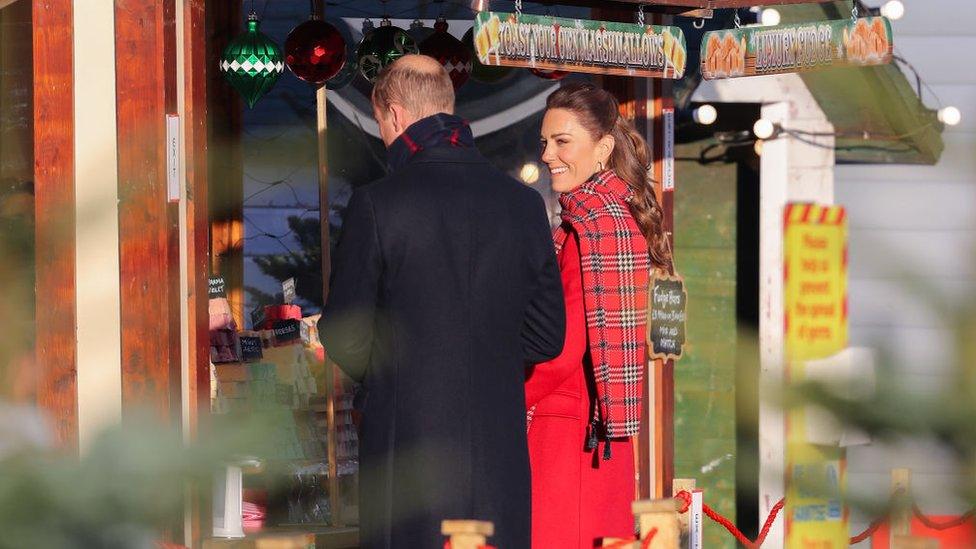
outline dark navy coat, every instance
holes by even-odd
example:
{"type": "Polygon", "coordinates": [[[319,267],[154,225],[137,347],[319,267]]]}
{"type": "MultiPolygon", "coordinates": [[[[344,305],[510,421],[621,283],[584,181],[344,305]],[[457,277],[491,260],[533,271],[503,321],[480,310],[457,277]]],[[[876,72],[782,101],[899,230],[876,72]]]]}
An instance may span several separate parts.
{"type": "Polygon", "coordinates": [[[360,444],[360,529],[363,548],[430,549],[443,547],[440,525],[442,519],[480,519],[494,522],[496,535],[489,540],[500,549],[527,549],[530,545],[530,482],[526,435],[524,384],[526,364],[549,360],[559,355],[564,341],[565,317],[561,282],[543,201],[538,194],[491,166],[475,149],[444,146],[423,150],[390,176],[356,190],[349,203],[335,257],[330,293],[319,328],[328,355],[365,389],[360,444]]]}

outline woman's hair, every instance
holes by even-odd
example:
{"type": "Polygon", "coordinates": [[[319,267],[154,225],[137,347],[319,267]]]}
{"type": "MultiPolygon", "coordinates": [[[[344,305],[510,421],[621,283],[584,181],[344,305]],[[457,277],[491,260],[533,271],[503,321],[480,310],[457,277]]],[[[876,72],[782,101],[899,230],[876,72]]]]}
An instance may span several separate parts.
{"type": "Polygon", "coordinates": [[[612,94],[590,83],[582,82],[571,82],[565,84],[547,97],[547,109],[564,109],[575,114],[583,127],[596,141],[607,135],[613,136],[615,144],[607,166],[628,184],[634,196],[629,202],[631,212],[647,241],[652,262],[654,266],[670,272],[672,263],[670,247],[664,228],[664,213],[657,200],[647,172],[650,161],[650,152],[645,141],[629,121],[620,115],[618,102],[612,94]]]}

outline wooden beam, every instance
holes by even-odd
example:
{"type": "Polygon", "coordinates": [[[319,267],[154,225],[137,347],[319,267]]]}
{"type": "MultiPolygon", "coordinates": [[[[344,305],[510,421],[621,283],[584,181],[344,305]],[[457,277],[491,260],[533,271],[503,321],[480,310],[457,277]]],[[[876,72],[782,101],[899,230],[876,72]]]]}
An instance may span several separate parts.
{"type": "MultiPolygon", "coordinates": [[[[644,5],[646,12],[668,15],[676,15],[691,18],[712,18],[714,9],[741,8],[756,6],[755,0],[607,0],[599,3],[606,9],[612,9],[635,10],[636,6],[640,4],[644,5]]],[[[835,0],[765,0],[761,3],[765,6],[831,2],[835,0]]],[[[549,5],[558,5],[592,6],[596,3],[592,0],[555,0],[540,2],[549,5]]]]}
{"type": "Polygon", "coordinates": [[[124,411],[138,407],[151,409],[160,419],[171,420],[180,407],[173,388],[179,388],[179,377],[174,375],[179,366],[179,352],[173,348],[174,315],[173,277],[178,276],[178,266],[172,263],[172,220],[168,205],[165,172],[165,119],[168,91],[172,85],[165,73],[172,60],[167,60],[167,48],[173,48],[165,37],[167,13],[173,15],[164,5],[173,1],[147,2],[140,0],[115,0],[118,145],[121,308],[122,336],[122,399],[124,411]]]}
{"type": "MultiPolygon", "coordinates": [[[[243,103],[241,99],[216,69],[207,72],[209,149],[208,158],[208,203],[210,219],[211,272],[225,277],[227,298],[237,325],[243,329],[245,318],[243,295],[243,199],[243,153],[241,140],[243,103]]],[[[208,18],[212,25],[208,33],[208,67],[216,67],[223,49],[232,38],[244,30],[240,2],[207,2],[208,18]]]]}
{"type": "Polygon", "coordinates": [[[207,54],[206,11],[205,0],[191,0],[184,5],[183,21],[184,31],[184,98],[183,125],[185,140],[187,251],[187,260],[189,264],[188,299],[189,352],[188,367],[190,408],[188,422],[190,439],[195,438],[198,425],[210,408],[209,301],[208,289],[209,251],[207,81],[210,70],[207,54]]]}
{"type": "Polygon", "coordinates": [[[34,124],[34,153],[36,298],[35,302],[37,391],[38,406],[48,413],[54,424],[57,442],[67,449],[77,451],[78,436],[75,319],[75,224],[73,90],[73,12],[71,0],[33,0],[34,124]]]}
{"type": "MultiPolygon", "coordinates": [[[[207,88],[208,74],[212,69],[207,53],[206,0],[190,0],[183,3],[182,21],[177,21],[182,27],[183,62],[182,66],[183,90],[182,122],[185,175],[184,213],[187,272],[186,279],[186,332],[187,359],[185,364],[187,415],[184,419],[184,440],[197,441],[201,427],[208,421],[210,406],[209,302],[208,287],[210,235],[208,201],[208,137],[207,88]]],[[[212,532],[208,486],[190,486],[185,514],[189,518],[184,540],[189,547],[199,547],[204,537],[212,532]]]]}

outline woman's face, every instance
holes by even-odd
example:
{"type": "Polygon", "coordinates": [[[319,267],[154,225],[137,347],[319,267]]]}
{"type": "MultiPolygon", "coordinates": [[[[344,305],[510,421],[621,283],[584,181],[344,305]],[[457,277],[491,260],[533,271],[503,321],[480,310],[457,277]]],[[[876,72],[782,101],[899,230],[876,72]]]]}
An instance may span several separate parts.
{"type": "Polygon", "coordinates": [[[613,138],[608,135],[596,141],[592,136],[581,124],[577,115],[568,110],[556,108],[547,110],[544,116],[541,132],[542,155],[541,160],[547,165],[551,175],[552,188],[561,193],[569,192],[577,188],[599,170],[601,164],[605,168],[613,148],[613,138]]]}

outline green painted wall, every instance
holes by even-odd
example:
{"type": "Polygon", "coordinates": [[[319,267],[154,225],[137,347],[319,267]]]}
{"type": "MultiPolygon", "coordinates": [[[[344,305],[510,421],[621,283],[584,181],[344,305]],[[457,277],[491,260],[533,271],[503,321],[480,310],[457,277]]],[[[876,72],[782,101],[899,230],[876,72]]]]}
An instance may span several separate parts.
{"type": "MultiPolygon", "coordinates": [[[[674,207],[675,229],[675,255],[678,272],[684,277],[688,296],[687,342],[683,357],[675,365],[675,477],[680,478],[696,478],[698,487],[705,490],[705,502],[725,516],[735,521],[736,436],[735,427],[736,272],[736,164],[715,163],[704,165],[688,160],[678,160],[676,168],[677,176],[674,207]]],[[[734,539],[720,526],[706,519],[704,546],[710,548],[735,547],[734,539]]],[[[697,157],[703,144],[699,142],[676,146],[677,159],[697,157]]]]}

